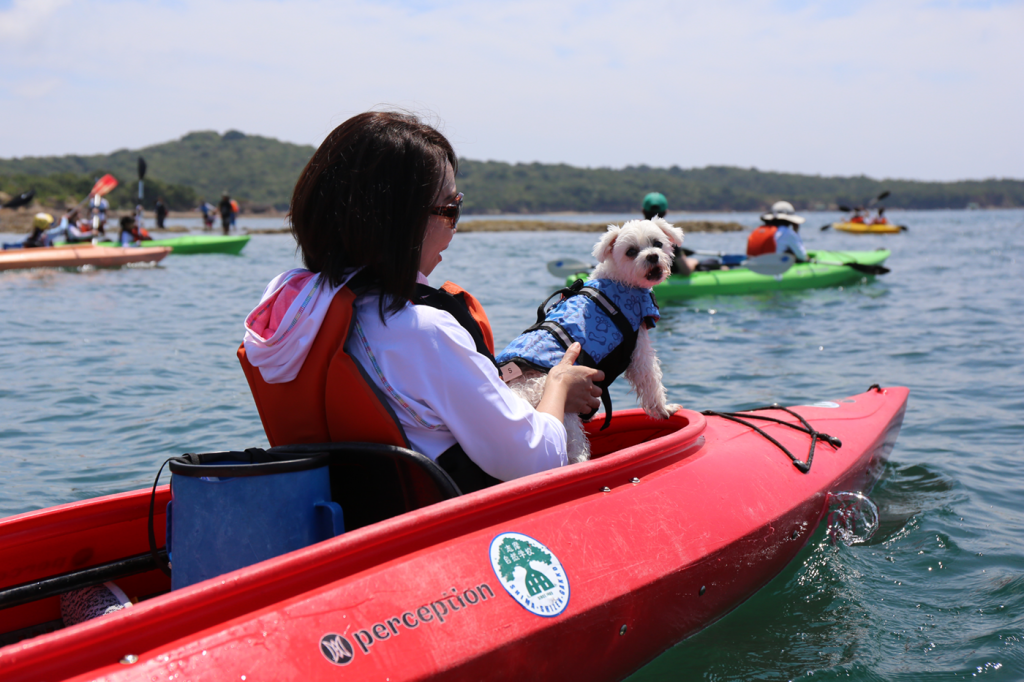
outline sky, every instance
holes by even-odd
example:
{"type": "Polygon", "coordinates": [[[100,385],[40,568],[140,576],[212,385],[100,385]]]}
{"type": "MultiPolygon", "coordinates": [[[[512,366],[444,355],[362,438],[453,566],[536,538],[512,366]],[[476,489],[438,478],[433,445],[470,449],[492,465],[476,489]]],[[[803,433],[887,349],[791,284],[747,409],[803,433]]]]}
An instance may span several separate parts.
{"type": "Polygon", "coordinates": [[[1024,1],[913,0],[701,0],[582,0],[335,0],[0,0],[0,158],[103,153],[166,142],[198,130],[236,130],[314,146],[349,116],[371,109],[403,109],[417,114],[443,131],[462,158],[620,168],[629,165],[697,167],[724,165],[809,174],[933,180],[1024,178],[1024,1]]]}

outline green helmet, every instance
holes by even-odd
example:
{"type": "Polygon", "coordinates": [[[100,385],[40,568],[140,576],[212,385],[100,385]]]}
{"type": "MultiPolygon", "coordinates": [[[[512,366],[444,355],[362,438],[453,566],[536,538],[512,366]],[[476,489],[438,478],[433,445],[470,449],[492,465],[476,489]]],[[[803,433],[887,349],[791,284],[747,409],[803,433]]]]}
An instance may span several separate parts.
{"type": "Polygon", "coordinates": [[[664,217],[667,212],[668,207],[666,197],[662,194],[658,192],[651,192],[644,197],[642,208],[645,218],[649,219],[655,216],[664,217]]]}

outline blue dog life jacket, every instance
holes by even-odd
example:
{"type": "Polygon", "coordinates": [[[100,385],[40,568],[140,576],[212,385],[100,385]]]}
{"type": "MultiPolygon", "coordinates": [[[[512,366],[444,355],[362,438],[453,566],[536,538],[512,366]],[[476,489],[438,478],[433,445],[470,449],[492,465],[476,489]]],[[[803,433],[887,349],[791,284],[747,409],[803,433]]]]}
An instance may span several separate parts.
{"type": "Polygon", "coordinates": [[[602,388],[602,400],[606,414],[604,429],[609,425],[612,411],[608,387],[629,365],[641,324],[651,329],[661,316],[653,294],[649,289],[627,287],[611,279],[575,281],[572,287],[556,292],[563,297],[554,307],[545,312],[545,307],[551,296],[538,309],[538,321],[510,343],[495,359],[506,381],[509,375],[504,366],[514,363],[520,367],[546,372],[560,362],[569,345],[577,340],[583,348],[576,364],[602,370],[606,377],[595,384],[602,388]]]}

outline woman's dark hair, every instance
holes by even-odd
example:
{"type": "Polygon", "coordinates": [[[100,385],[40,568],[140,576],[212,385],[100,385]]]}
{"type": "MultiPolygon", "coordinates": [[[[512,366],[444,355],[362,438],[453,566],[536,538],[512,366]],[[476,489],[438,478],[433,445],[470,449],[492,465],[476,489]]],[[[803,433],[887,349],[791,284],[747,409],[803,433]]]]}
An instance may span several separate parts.
{"type": "Polygon", "coordinates": [[[352,117],[331,131],[304,168],[294,189],[290,209],[291,228],[308,270],[321,274],[333,285],[338,286],[349,269],[362,266],[361,279],[381,292],[380,313],[382,321],[386,312],[398,312],[413,295],[427,222],[441,186],[448,163],[457,171],[457,159],[451,145],[437,130],[404,113],[370,112],[352,117]]]}

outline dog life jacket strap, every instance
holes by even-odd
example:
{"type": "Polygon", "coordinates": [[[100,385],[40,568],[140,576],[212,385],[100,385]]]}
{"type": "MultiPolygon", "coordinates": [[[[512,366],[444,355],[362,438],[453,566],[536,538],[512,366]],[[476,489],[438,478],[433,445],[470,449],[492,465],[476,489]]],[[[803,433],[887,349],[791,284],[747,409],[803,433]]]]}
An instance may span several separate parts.
{"type": "MultiPolygon", "coordinates": [[[[586,351],[582,349],[577,362],[581,365],[604,371],[605,377],[602,381],[594,383],[602,389],[601,399],[606,415],[601,431],[611,426],[612,404],[609,388],[610,384],[628,367],[636,342],[638,333],[615,303],[599,290],[593,287],[585,286],[584,280],[578,278],[570,287],[562,289],[546,299],[538,309],[538,322],[529,328],[523,333],[540,329],[550,333],[565,351],[575,340],[558,322],[546,320],[547,304],[556,295],[562,296],[559,303],[573,296],[581,295],[593,301],[604,312],[623,335],[623,342],[598,364],[586,351]]],[[[580,417],[585,420],[591,419],[596,413],[596,409],[580,417]]]]}
{"type": "MultiPolygon", "coordinates": [[[[579,365],[602,370],[606,378],[594,384],[602,389],[601,399],[606,415],[601,431],[609,427],[612,413],[612,402],[608,386],[628,368],[639,332],[629,329],[622,342],[598,364],[587,351],[582,349],[577,360],[579,365]]],[[[546,321],[531,328],[543,330],[551,334],[557,343],[565,350],[574,342],[573,338],[558,322],[546,321]]],[[[585,421],[591,419],[596,413],[596,409],[580,417],[585,421]]],[[[515,360],[516,363],[531,364],[521,360],[515,360]]],[[[532,367],[541,371],[549,371],[542,368],[532,367]]]]}
{"type": "MultiPolygon", "coordinates": [[[[597,289],[593,287],[585,286],[584,280],[578,278],[570,287],[561,289],[550,296],[539,306],[537,322],[523,332],[526,333],[541,328],[551,331],[545,324],[545,319],[549,311],[548,304],[554,296],[560,296],[559,304],[575,295],[582,295],[595,302],[617,327],[625,338],[636,333],[629,321],[614,302],[597,289]]],[[[570,338],[562,329],[562,332],[566,338],[570,338]]],[[[569,344],[563,344],[563,348],[567,348],[569,344]]]]}

